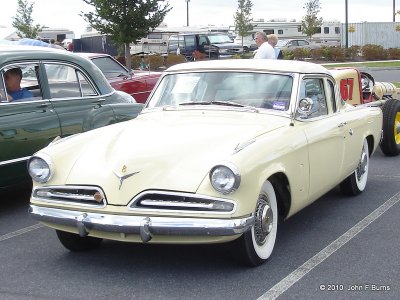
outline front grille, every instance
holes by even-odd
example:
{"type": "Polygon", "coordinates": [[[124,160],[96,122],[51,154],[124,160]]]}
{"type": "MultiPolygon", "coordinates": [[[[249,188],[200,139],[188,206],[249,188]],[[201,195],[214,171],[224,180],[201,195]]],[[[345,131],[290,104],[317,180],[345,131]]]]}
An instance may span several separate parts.
{"type": "Polygon", "coordinates": [[[149,209],[171,211],[202,212],[231,213],[235,210],[235,203],[228,200],[209,197],[194,194],[162,191],[148,191],[143,193],[142,193],[132,200],[129,206],[132,209],[149,209]]]}
{"type": "Polygon", "coordinates": [[[38,187],[33,189],[32,195],[32,199],[41,201],[63,203],[72,204],[76,204],[84,206],[106,207],[106,200],[105,196],[103,192],[99,187],[91,186],[50,186],[48,187],[38,187]]]}

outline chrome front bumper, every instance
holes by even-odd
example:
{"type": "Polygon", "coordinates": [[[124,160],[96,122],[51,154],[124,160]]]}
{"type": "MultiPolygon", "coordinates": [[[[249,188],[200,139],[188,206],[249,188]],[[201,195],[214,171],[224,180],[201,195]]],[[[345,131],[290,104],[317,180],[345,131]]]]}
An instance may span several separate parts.
{"type": "Polygon", "coordinates": [[[61,209],[44,207],[34,205],[30,205],[29,212],[32,217],[38,221],[74,227],[78,229],[79,235],[83,237],[88,235],[90,230],[96,230],[106,232],[129,234],[139,234],[143,242],[149,242],[154,235],[189,236],[229,236],[241,234],[249,230],[254,225],[254,217],[252,216],[236,219],[185,218],[163,217],[149,217],[120,215],[93,213],[86,213],[61,209]]]}

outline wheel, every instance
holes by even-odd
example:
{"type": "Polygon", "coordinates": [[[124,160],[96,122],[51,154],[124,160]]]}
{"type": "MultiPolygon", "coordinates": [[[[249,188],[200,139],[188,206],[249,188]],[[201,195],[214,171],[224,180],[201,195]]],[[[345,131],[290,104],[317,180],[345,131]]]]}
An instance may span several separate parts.
{"type": "Polygon", "coordinates": [[[278,220],[278,214],[276,196],[273,186],[269,181],[266,181],[263,186],[257,202],[254,214],[255,218],[255,223],[251,230],[243,234],[236,242],[237,248],[233,249],[237,258],[246,264],[252,266],[257,266],[265,262],[271,255],[275,244],[277,232],[278,220]]]}
{"type": "Polygon", "coordinates": [[[367,183],[368,176],[369,162],[369,152],[368,143],[365,138],[363,145],[359,162],[356,170],[341,183],[340,187],[344,195],[353,196],[360,194],[365,188],[367,183]]]}
{"type": "Polygon", "coordinates": [[[380,147],[383,153],[388,156],[397,156],[400,152],[400,101],[396,99],[390,99],[386,101],[383,107],[383,137],[381,142],[380,147]]]}
{"type": "Polygon", "coordinates": [[[56,230],[56,233],[59,240],[64,247],[71,251],[77,252],[78,251],[85,251],[94,249],[98,247],[102,241],[102,239],[101,238],[89,237],[82,237],[77,234],[67,232],[58,230],[56,230]]]}

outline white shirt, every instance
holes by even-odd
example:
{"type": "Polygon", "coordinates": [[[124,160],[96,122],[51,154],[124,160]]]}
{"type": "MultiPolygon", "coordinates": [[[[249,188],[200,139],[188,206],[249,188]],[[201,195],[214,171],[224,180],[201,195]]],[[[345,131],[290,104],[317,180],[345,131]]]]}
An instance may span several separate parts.
{"type": "Polygon", "coordinates": [[[254,57],[254,59],[276,59],[275,51],[273,47],[267,42],[264,42],[258,49],[254,57]]]}

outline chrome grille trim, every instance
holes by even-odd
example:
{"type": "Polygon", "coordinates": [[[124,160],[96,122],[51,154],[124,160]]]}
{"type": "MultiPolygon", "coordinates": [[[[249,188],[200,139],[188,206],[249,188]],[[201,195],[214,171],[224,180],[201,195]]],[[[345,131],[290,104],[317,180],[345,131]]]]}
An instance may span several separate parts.
{"type": "Polygon", "coordinates": [[[212,208],[212,204],[192,203],[182,203],[175,201],[166,201],[148,200],[144,200],[140,201],[141,205],[152,206],[172,207],[178,206],[177,205],[188,208],[199,208],[210,209],[212,208]]]}
{"type": "Polygon", "coordinates": [[[71,205],[75,205],[83,207],[89,207],[104,208],[107,204],[106,198],[104,193],[100,187],[92,186],[85,186],[68,185],[64,186],[47,186],[35,187],[32,192],[32,200],[50,203],[57,203],[71,205]],[[99,193],[102,198],[102,202],[97,202],[94,197],[94,193],[99,193]]]}
{"type": "Polygon", "coordinates": [[[236,203],[230,200],[202,195],[182,192],[177,192],[153,190],[149,190],[138,194],[128,205],[128,209],[140,211],[153,211],[174,212],[197,213],[226,214],[233,214],[236,210],[236,203]]]}

